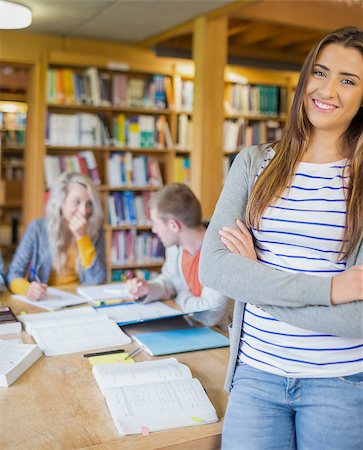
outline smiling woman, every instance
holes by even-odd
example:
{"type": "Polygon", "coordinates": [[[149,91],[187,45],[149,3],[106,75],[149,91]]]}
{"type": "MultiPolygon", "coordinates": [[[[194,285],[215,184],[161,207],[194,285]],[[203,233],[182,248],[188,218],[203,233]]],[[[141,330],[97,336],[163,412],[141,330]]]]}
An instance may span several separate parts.
{"type": "Polygon", "coordinates": [[[323,48],[319,54],[306,88],[306,95],[304,101],[305,110],[309,121],[312,126],[312,134],[307,151],[304,156],[303,160],[314,162],[330,162],[326,159],[338,159],[340,154],[339,139],[348,128],[353,118],[361,106],[363,95],[363,61],[362,54],[356,49],[342,46],[338,44],[331,44],[323,48]],[[322,153],[320,141],[319,148],[313,145],[315,139],[325,142],[325,131],[329,133],[329,142],[336,142],[329,150],[325,147],[322,153]],[[324,136],[319,138],[322,132],[324,136]]]}
{"type": "Polygon", "coordinates": [[[46,217],[35,221],[29,225],[9,267],[8,278],[12,292],[19,294],[25,294],[29,299],[38,300],[45,296],[48,285],[57,286],[80,282],[94,284],[103,282],[105,277],[104,246],[102,227],[102,211],[98,192],[91,180],[77,173],[64,173],[56,182],[52,188],[47,206],[47,212],[46,217]],[[30,267],[29,276],[29,282],[27,278],[27,268],[30,267]]]}
{"type": "Polygon", "coordinates": [[[231,353],[226,385],[230,395],[222,436],[222,447],[228,450],[304,449],[359,450],[363,448],[362,420],[363,408],[363,331],[362,327],[363,309],[363,201],[363,32],[350,26],[329,34],[314,46],[303,65],[287,125],[279,142],[244,149],[235,159],[207,231],[202,250],[200,273],[202,283],[236,300],[231,333],[231,353]]]}

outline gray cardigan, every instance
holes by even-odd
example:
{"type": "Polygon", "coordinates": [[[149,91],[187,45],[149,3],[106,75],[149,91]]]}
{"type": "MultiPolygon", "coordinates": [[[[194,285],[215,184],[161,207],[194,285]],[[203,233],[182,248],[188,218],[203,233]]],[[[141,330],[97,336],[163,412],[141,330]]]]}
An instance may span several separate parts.
{"type": "MultiPolygon", "coordinates": [[[[45,217],[31,222],[27,228],[10,265],[7,276],[8,283],[17,278],[25,278],[29,267],[34,268],[42,282],[47,283],[52,269],[52,258],[45,217]]],[[[104,242],[103,231],[100,229],[100,233],[94,245],[96,250],[96,256],[91,266],[87,269],[81,268],[79,272],[79,279],[81,284],[95,284],[102,283],[105,279],[106,273],[105,269],[104,242]]],[[[34,281],[32,277],[29,281],[34,281]]]]}
{"type": "MultiPolygon", "coordinates": [[[[200,280],[205,285],[211,287],[236,300],[230,332],[231,346],[229,363],[225,388],[230,389],[238,352],[245,302],[263,306],[264,310],[280,320],[295,326],[314,331],[346,337],[363,338],[363,301],[357,301],[345,305],[331,306],[330,301],[331,277],[324,278],[305,274],[280,271],[244,257],[229,252],[221,241],[217,231],[223,226],[234,226],[237,218],[244,220],[246,204],[255,181],[256,175],[262,167],[269,145],[249,147],[241,151],[235,159],[228,176],[207,231],[202,248],[200,266],[200,280]]],[[[362,238],[347,261],[347,268],[363,262],[362,238]]]]}

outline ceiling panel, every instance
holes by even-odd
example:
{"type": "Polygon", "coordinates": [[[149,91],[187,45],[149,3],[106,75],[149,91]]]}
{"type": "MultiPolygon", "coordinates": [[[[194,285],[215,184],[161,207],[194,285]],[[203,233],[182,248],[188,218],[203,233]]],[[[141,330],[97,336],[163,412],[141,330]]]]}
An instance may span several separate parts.
{"type": "Polygon", "coordinates": [[[190,20],[226,5],[235,2],[231,0],[102,0],[22,0],[23,4],[27,5],[33,10],[33,23],[26,31],[36,33],[46,33],[86,38],[100,39],[136,43],[159,34],[190,20]]]}
{"type": "Polygon", "coordinates": [[[28,32],[54,34],[70,37],[88,38],[138,44],[146,48],[152,46],[159,55],[181,57],[192,57],[192,20],[200,16],[213,12],[213,16],[226,14],[229,21],[228,33],[229,55],[239,59],[239,64],[262,64],[266,61],[270,67],[272,61],[284,62],[288,65],[297,67],[303,60],[312,44],[326,32],[350,24],[363,29],[363,0],[177,0],[20,0],[33,9],[34,17],[33,23],[27,30],[28,32]]]}

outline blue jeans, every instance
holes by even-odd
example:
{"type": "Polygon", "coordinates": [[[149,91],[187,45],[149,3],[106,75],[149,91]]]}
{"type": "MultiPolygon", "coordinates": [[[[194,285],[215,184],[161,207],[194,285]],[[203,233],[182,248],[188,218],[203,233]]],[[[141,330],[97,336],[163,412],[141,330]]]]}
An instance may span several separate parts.
{"type": "Polygon", "coordinates": [[[287,378],[261,371],[239,362],[236,368],[223,427],[222,440],[222,450],[363,450],[363,373],[339,378],[287,378]]]}

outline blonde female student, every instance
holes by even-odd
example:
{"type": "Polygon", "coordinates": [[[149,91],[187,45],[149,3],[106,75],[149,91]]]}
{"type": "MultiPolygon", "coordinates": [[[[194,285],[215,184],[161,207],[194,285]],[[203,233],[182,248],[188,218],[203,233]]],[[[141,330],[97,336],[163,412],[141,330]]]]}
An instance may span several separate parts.
{"type": "Polygon", "coordinates": [[[230,392],[222,436],[222,447],[227,450],[267,450],[271,449],[328,450],[361,450],[363,446],[362,418],[363,412],[363,250],[363,32],[351,26],[328,34],[317,43],[307,57],[302,69],[290,115],[281,141],[268,145],[255,146],[242,150],[234,162],[206,234],[201,255],[201,282],[236,300],[231,333],[231,352],[226,387],[230,392]]]}
{"type": "Polygon", "coordinates": [[[63,173],[54,184],[47,204],[46,217],[33,221],[26,230],[10,265],[7,276],[10,289],[13,293],[26,295],[30,300],[40,300],[46,296],[47,286],[60,286],[75,283],[98,284],[105,280],[104,241],[102,229],[102,209],[98,193],[93,183],[89,178],[77,173],[63,173]]]}

